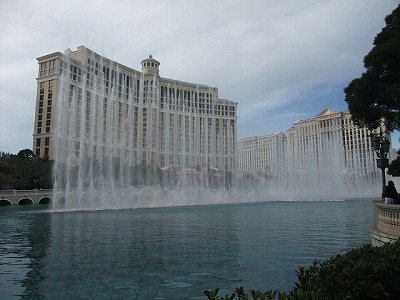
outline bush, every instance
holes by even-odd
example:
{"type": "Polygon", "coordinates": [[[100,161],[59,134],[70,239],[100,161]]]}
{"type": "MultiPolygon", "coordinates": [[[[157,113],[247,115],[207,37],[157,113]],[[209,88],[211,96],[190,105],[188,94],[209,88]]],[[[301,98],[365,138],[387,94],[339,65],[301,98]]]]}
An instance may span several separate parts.
{"type": "Polygon", "coordinates": [[[355,300],[382,299],[398,299],[400,295],[400,240],[395,243],[387,244],[381,247],[374,247],[371,245],[365,245],[359,248],[354,249],[342,255],[338,255],[325,261],[315,261],[307,268],[301,267],[296,271],[298,279],[293,289],[289,293],[270,290],[265,292],[250,290],[249,294],[244,291],[243,287],[237,288],[232,294],[221,297],[218,294],[218,289],[210,291],[203,291],[209,300],[230,300],[234,299],[245,300],[249,299],[260,300],[270,299],[287,300],[338,300],[351,299],[355,300]]]}

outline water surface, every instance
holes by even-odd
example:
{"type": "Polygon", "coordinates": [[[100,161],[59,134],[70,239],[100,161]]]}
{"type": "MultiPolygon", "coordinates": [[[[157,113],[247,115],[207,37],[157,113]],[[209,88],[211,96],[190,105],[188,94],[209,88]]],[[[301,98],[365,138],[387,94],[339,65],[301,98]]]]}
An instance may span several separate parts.
{"type": "Polygon", "coordinates": [[[315,259],[325,259],[371,241],[370,233],[373,217],[372,199],[350,199],[326,201],[273,201],[260,203],[161,208],[109,211],[59,213],[51,212],[41,205],[0,207],[0,295],[7,299],[204,299],[203,289],[221,288],[221,296],[231,291],[238,286],[243,286],[247,289],[270,289],[291,290],[297,278],[295,271],[300,266],[308,266],[315,259]]]}

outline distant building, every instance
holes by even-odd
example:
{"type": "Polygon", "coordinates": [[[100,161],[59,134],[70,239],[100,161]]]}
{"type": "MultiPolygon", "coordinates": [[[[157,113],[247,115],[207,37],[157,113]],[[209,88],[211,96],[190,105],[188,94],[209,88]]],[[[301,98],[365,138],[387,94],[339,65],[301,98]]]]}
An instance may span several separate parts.
{"type": "MultiPolygon", "coordinates": [[[[280,133],[258,137],[249,137],[238,140],[238,156],[236,173],[240,176],[247,174],[254,176],[263,176],[272,183],[268,186],[275,188],[283,193],[289,193],[295,197],[299,191],[308,191],[310,195],[315,190],[324,190],[328,193],[335,193],[339,195],[342,191],[350,192],[354,189],[369,189],[373,186],[379,185],[381,181],[381,170],[376,167],[376,155],[371,145],[371,134],[384,134],[390,141],[390,134],[385,132],[383,127],[370,131],[366,127],[362,128],[356,126],[351,119],[350,113],[328,108],[313,118],[297,121],[287,131],[287,136],[280,132],[280,133]]],[[[395,151],[391,151],[389,160],[396,158],[395,151]]]]}
{"type": "Polygon", "coordinates": [[[242,174],[251,173],[254,175],[266,177],[276,177],[284,174],[285,166],[285,148],[286,136],[281,132],[269,135],[244,138],[238,141],[237,174],[242,174]]]}
{"type": "Polygon", "coordinates": [[[342,187],[344,183],[348,189],[367,187],[380,182],[380,171],[376,166],[376,157],[371,145],[371,134],[386,134],[383,127],[378,128],[372,132],[365,127],[361,128],[355,125],[351,119],[351,113],[328,108],[313,118],[295,122],[293,126],[288,129],[287,146],[287,167],[289,184],[299,187],[307,186],[317,188],[322,187],[326,184],[332,187],[342,187]]]}
{"type": "Polygon", "coordinates": [[[66,50],[65,53],[56,52],[37,58],[39,66],[33,139],[33,151],[38,156],[62,159],[86,156],[100,158],[104,156],[118,158],[133,165],[156,165],[161,168],[170,166],[185,168],[213,167],[226,171],[232,171],[236,165],[237,115],[237,102],[219,99],[218,88],[159,77],[160,63],[151,56],[141,62],[142,70],[138,71],[102,56],[81,45],[76,51],[66,50]]]}

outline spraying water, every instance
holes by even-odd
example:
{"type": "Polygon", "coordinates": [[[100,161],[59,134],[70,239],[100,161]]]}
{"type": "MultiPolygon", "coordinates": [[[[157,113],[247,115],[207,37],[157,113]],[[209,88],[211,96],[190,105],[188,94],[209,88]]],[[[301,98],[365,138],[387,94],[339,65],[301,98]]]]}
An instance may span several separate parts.
{"type": "MultiPolygon", "coordinates": [[[[344,151],[342,131],[337,130],[319,137],[319,141],[311,140],[301,147],[294,147],[296,140],[288,139],[285,160],[275,162],[278,166],[273,176],[259,176],[257,180],[236,176],[234,170],[224,171],[229,164],[233,165],[236,152],[236,133],[234,124],[221,117],[215,117],[211,104],[196,102],[204,89],[197,88],[190,101],[184,101],[191,96],[179,88],[171,93],[172,81],[160,89],[159,84],[158,69],[152,73],[138,72],[135,78],[126,78],[118,64],[110,71],[102,66],[109,62],[100,62],[99,72],[93,70],[95,59],[89,57],[86,72],[76,74],[71,60],[60,77],[56,106],[54,186],[53,204],[56,210],[111,209],[189,205],[277,200],[311,200],[369,196],[379,190],[379,173],[374,167],[366,174],[358,174],[353,171],[361,168],[348,168],[349,162],[362,164],[366,162],[358,151],[344,151]],[[168,156],[177,157],[178,164],[167,165],[168,156]],[[155,157],[161,152],[161,163],[156,163],[155,157]],[[165,97],[162,101],[159,92],[165,97]]],[[[150,57],[148,64],[157,62],[150,57]]],[[[221,111],[228,116],[231,111],[221,111]]]]}

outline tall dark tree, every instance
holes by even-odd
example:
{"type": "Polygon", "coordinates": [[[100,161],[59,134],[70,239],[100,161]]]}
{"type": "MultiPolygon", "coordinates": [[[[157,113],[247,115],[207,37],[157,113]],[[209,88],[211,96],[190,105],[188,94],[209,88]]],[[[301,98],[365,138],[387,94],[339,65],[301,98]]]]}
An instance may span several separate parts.
{"type": "Polygon", "coordinates": [[[32,150],[30,149],[22,149],[24,150],[20,150],[17,155],[20,158],[25,159],[32,160],[36,157],[35,156],[32,150]]]}
{"type": "Polygon", "coordinates": [[[386,25],[379,34],[375,37],[374,46],[370,52],[364,57],[364,65],[366,70],[360,78],[355,79],[344,89],[346,102],[355,124],[362,126],[366,126],[371,129],[377,128],[381,123],[382,117],[389,131],[400,130],[400,4],[392,13],[385,18],[386,25]]]}

